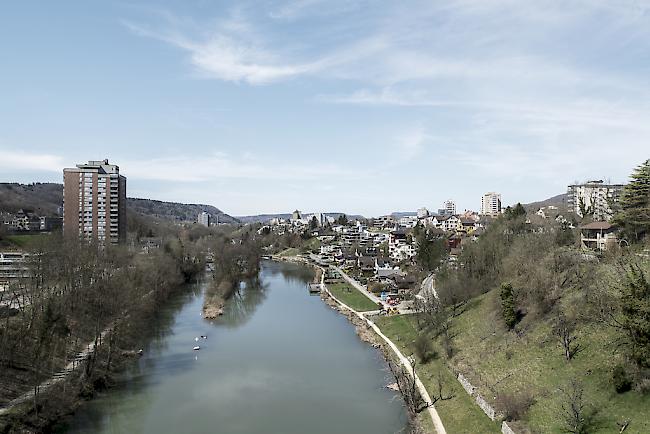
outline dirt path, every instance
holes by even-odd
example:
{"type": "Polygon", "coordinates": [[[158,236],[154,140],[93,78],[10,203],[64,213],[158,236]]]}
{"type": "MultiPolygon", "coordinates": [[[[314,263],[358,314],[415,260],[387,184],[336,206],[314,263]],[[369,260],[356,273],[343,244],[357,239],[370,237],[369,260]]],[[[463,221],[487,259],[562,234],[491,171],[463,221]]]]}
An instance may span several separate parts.
{"type": "MultiPolygon", "coordinates": [[[[39,394],[46,391],[54,385],[62,381],[69,375],[79,368],[88,357],[93,354],[96,348],[95,341],[89,344],[72,359],[64,368],[64,369],[56,373],[51,377],[43,382],[38,387],[38,392],[39,394]]],[[[32,400],[34,399],[34,391],[33,389],[10,401],[4,406],[0,408],[0,416],[9,411],[16,406],[32,400]]],[[[106,335],[112,331],[113,324],[105,329],[101,334],[97,346],[101,345],[106,335]]]]}
{"type": "MultiPolygon", "coordinates": [[[[400,362],[407,370],[412,377],[415,374],[416,385],[422,397],[427,403],[431,403],[432,400],[425,387],[417,375],[412,371],[410,362],[401,352],[398,348],[388,337],[383,334],[377,325],[363,314],[353,309],[334,297],[324,284],[322,281],[323,290],[329,295],[329,297],[333,300],[342,308],[350,312],[369,325],[378,336],[382,338],[395,354],[400,362]]],[[[434,406],[430,405],[427,410],[432,420],[435,429],[438,434],[446,434],[446,431],[442,422],[434,406]]]]}

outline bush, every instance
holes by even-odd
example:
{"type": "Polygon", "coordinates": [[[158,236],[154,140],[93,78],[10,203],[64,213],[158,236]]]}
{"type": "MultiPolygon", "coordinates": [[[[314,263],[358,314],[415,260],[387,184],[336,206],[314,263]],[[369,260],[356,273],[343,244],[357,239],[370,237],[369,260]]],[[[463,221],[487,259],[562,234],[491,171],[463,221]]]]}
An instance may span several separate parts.
{"type": "Polygon", "coordinates": [[[500,394],[497,398],[497,407],[503,412],[504,416],[507,421],[522,420],[525,416],[531,406],[534,404],[535,400],[529,392],[522,392],[514,394],[508,393],[500,394]]]}
{"type": "Polygon", "coordinates": [[[626,392],[630,390],[632,386],[632,381],[628,375],[624,367],[618,364],[613,370],[612,375],[612,381],[614,386],[617,393],[622,393],[626,392]]]}
{"type": "Polygon", "coordinates": [[[644,378],[638,382],[636,386],[636,390],[642,395],[646,395],[650,394],[650,379],[646,378],[644,378]]]}
{"type": "Polygon", "coordinates": [[[433,350],[430,338],[425,334],[419,334],[416,338],[414,342],[414,352],[416,356],[420,362],[425,364],[432,359],[435,358],[435,351],[433,350]]]}

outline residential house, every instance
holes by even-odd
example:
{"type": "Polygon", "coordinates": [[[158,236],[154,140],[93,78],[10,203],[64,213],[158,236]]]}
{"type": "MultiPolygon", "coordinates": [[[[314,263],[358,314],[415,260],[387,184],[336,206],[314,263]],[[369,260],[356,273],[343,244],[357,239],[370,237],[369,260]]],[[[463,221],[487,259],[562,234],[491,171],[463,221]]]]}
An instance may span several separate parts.
{"type": "Polygon", "coordinates": [[[374,257],[366,256],[359,256],[357,260],[357,266],[362,273],[374,273],[375,269],[375,259],[374,257]]]}
{"type": "Polygon", "coordinates": [[[587,224],[580,227],[581,235],[581,244],[583,249],[605,251],[608,247],[617,242],[616,233],[615,234],[616,228],[608,222],[602,221],[598,221],[587,224]]]}
{"type": "Polygon", "coordinates": [[[399,261],[412,258],[416,254],[416,250],[404,229],[391,232],[389,240],[389,252],[390,258],[399,261]]]}
{"type": "Polygon", "coordinates": [[[399,226],[405,228],[413,228],[417,225],[418,221],[419,221],[417,216],[415,215],[411,215],[409,216],[404,216],[399,219],[399,226]]]}
{"type": "Polygon", "coordinates": [[[450,216],[440,216],[439,219],[440,228],[446,232],[450,232],[459,230],[463,227],[460,219],[457,216],[454,215],[450,216]]]}
{"type": "Polygon", "coordinates": [[[383,258],[375,258],[375,275],[379,278],[387,278],[395,274],[400,272],[398,267],[394,267],[389,259],[383,258]]]}

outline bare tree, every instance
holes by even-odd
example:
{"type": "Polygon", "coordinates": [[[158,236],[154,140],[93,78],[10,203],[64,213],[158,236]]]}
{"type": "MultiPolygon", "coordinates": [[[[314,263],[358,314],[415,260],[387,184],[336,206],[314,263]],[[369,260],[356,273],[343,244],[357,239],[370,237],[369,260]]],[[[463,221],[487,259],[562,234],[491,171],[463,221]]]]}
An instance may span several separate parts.
{"type": "Polygon", "coordinates": [[[568,433],[579,434],[584,434],[588,432],[589,422],[589,417],[587,411],[587,405],[584,396],[584,389],[582,385],[578,380],[574,378],[565,386],[559,389],[563,399],[561,408],[562,410],[561,415],[564,426],[568,433]]]}
{"type": "Polygon", "coordinates": [[[579,344],[575,342],[577,338],[575,334],[576,323],[576,319],[571,317],[567,317],[564,313],[560,312],[555,323],[554,332],[560,343],[563,349],[565,360],[570,361],[582,348],[579,344]]]}
{"type": "Polygon", "coordinates": [[[438,374],[436,394],[430,392],[431,398],[431,402],[427,402],[422,396],[417,386],[416,362],[415,358],[409,358],[410,370],[401,364],[391,361],[388,364],[391,371],[396,380],[398,388],[405,402],[408,411],[411,416],[415,416],[429,407],[433,406],[436,402],[453,398],[453,394],[445,395],[443,391],[443,383],[441,378],[438,374]]]}

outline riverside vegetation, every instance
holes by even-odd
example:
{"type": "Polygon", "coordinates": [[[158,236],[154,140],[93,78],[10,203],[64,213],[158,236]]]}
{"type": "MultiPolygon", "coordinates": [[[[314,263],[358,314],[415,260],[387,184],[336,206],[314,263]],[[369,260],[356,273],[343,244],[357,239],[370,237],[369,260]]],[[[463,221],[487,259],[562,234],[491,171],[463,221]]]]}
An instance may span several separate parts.
{"type": "MultiPolygon", "coordinates": [[[[138,353],[144,338],[142,333],[161,305],[176,291],[184,287],[183,283],[195,280],[204,267],[198,235],[179,226],[158,223],[147,229],[152,235],[155,230],[164,241],[162,247],[146,253],[122,246],[101,246],[96,243],[64,238],[55,234],[37,237],[29,243],[29,277],[13,284],[9,290],[0,293],[0,297],[10,297],[17,293],[24,294],[14,313],[3,312],[0,328],[0,403],[5,406],[31,390],[33,396],[12,406],[0,416],[0,432],[43,432],[49,429],[96,391],[110,386],[113,374],[138,353]],[[80,363],[80,367],[41,393],[39,385],[64,369],[79,352],[92,343],[96,348],[80,363]]],[[[136,230],[129,235],[138,238],[136,230]]]]}
{"type": "MultiPolygon", "coordinates": [[[[454,379],[456,373],[462,373],[509,423],[520,432],[650,432],[650,260],[648,235],[650,231],[650,161],[646,161],[632,176],[632,181],[625,189],[614,219],[625,241],[622,248],[614,245],[602,254],[584,253],[578,246],[578,232],[565,223],[534,222],[519,205],[491,224],[478,241],[466,243],[455,265],[438,265],[436,286],[439,298],[432,296],[418,307],[418,314],[380,319],[379,324],[388,336],[396,339],[407,353],[413,353],[419,361],[418,370],[424,378],[442,376],[454,396],[452,400],[440,402],[437,407],[445,426],[452,432],[499,432],[500,426],[487,418],[454,379]]],[[[437,380],[429,380],[427,386],[435,389],[437,380]]]]}
{"type": "Polygon", "coordinates": [[[214,256],[214,270],[212,274],[212,281],[206,292],[203,309],[204,316],[209,319],[215,318],[223,313],[224,304],[238,289],[241,281],[256,279],[260,270],[261,252],[261,242],[253,228],[248,227],[231,234],[222,233],[207,242],[208,249],[212,252],[217,252],[214,256]]]}

